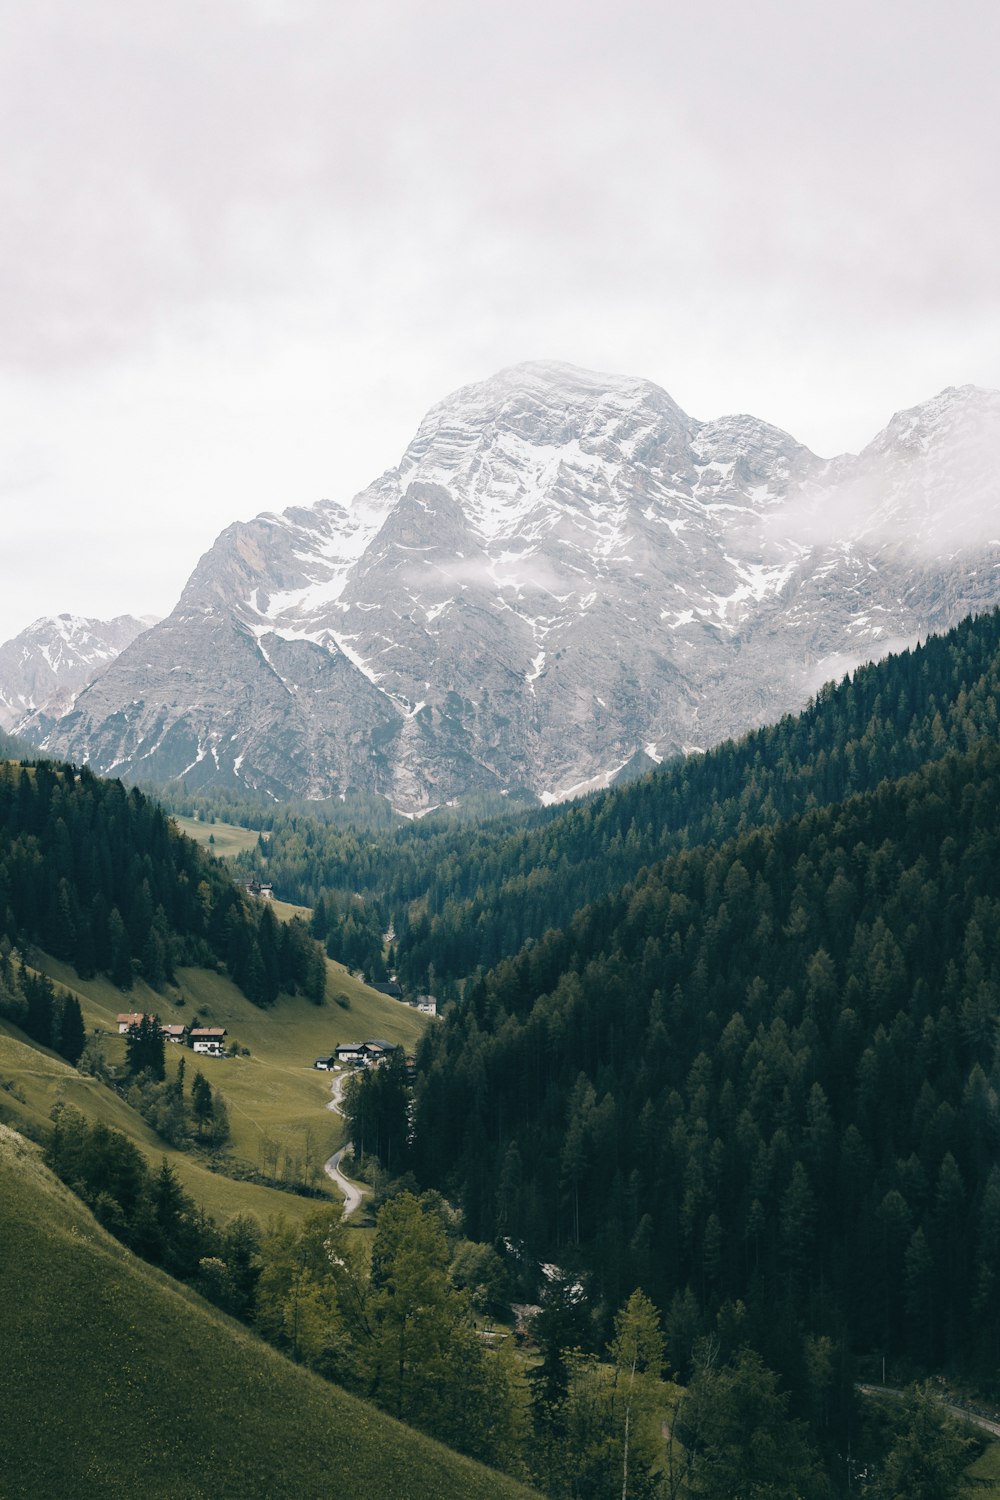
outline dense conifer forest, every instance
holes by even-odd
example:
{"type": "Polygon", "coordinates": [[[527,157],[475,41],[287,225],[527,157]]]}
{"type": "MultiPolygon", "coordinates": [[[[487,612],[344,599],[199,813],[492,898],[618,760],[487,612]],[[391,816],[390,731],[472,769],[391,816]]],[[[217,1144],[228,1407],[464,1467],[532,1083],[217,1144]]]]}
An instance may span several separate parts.
{"type": "Polygon", "coordinates": [[[401,1106],[389,1088],[369,1089],[356,1114],[373,1141],[391,1142],[394,1164],[463,1205],[467,1233],[530,1265],[547,1256],[585,1287],[592,1323],[564,1336],[593,1346],[610,1334],[614,1312],[637,1286],[663,1311],[670,1364],[683,1378],[696,1378],[708,1339],[724,1362],[749,1349],[782,1378],[792,1407],[829,1455],[848,1440],[857,1370],[954,1371],[994,1391],[1000,1353],[1000,1198],[997,1017],[1000,1010],[1000,749],[997,744],[1000,615],[994,613],[824,689],[804,714],[561,812],[520,813],[470,831],[449,821],[373,837],[293,819],[273,829],[269,871],[342,893],[326,912],[327,942],[343,921],[393,926],[400,977],[454,1000],[421,1047],[412,1137],[401,1146],[401,1106]]]}
{"type": "Polygon", "coordinates": [[[810,1341],[829,1338],[836,1349],[902,1356],[924,1369],[963,1363],[992,1383],[1000,1354],[1000,1309],[996,1279],[1000,1210],[997,1016],[1000,997],[1000,747],[989,741],[894,784],[727,842],[679,853],[494,970],[428,1035],[421,1052],[413,1161],[419,1177],[461,1197],[472,1236],[524,1241],[585,1271],[595,1303],[612,1308],[637,1284],[667,1311],[675,1358],[686,1371],[693,1341],[739,1301],[753,1345],[804,1394],[810,1341]]]}
{"type": "Polygon", "coordinates": [[[225,964],[235,982],[256,1004],[271,1005],[281,990],[300,990],[321,1000],[325,979],[321,953],[302,923],[279,924],[267,904],[247,900],[225,870],[179,832],[159,806],[137,790],[95,777],[89,770],[39,761],[0,763],[0,940],[10,948],[34,944],[71,963],[83,977],[103,972],[125,991],[139,974],[155,989],[163,988],[179,963],[225,964]]]}

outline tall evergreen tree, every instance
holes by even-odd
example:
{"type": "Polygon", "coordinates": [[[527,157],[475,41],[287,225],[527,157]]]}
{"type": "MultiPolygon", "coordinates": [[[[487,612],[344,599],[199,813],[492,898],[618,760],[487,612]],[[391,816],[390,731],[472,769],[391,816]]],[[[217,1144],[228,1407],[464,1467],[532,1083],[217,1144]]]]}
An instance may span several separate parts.
{"type": "Polygon", "coordinates": [[[58,1050],[65,1059],[75,1066],[83,1053],[86,1037],[83,1019],[79,1003],[75,996],[68,994],[63,999],[61,1012],[58,1050]]]}
{"type": "Polygon", "coordinates": [[[158,1017],[144,1014],[138,1023],[131,1025],[126,1033],[126,1065],[131,1077],[145,1072],[156,1081],[163,1081],[165,1073],[164,1041],[158,1017]]]}

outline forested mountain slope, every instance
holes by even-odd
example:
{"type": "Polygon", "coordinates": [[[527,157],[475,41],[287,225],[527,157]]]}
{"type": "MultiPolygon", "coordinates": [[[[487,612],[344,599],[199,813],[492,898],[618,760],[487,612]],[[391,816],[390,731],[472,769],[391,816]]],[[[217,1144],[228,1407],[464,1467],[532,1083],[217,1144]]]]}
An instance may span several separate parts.
{"type": "Polygon", "coordinates": [[[632,784],[593,796],[565,809],[516,813],[473,827],[449,818],[434,818],[378,836],[316,822],[299,811],[271,817],[266,863],[248,856],[244,867],[264,869],[285,897],[314,903],[323,888],[362,893],[376,908],[383,927],[394,921],[399,975],[416,990],[428,987],[430,966],[438,992],[448,994],[448,983],[492,966],[550,928],[564,926],[580,906],[606,895],[673,850],[718,841],[877,786],[882,779],[906,775],[952,749],[966,750],[982,737],[996,737],[1000,682],[1000,612],[992,611],[824,688],[805,712],[698,756],[675,762],[632,784]]]}
{"type": "MultiPolygon", "coordinates": [[[[725,1305],[743,1304],[744,1333],[806,1402],[816,1338],[830,1338],[833,1351],[866,1350],[905,1356],[926,1369],[951,1361],[993,1380],[1000,1354],[1000,1197],[997,1016],[1000,1011],[1000,746],[985,735],[966,753],[951,752],[911,776],[730,840],[677,853],[488,974],[422,1043],[413,1158],[421,1178],[460,1196],[473,1236],[504,1235],[588,1272],[592,1297],[610,1307],[637,1284],[665,1309],[674,1350],[686,1348],[725,1305]]],[[[864,757],[841,752],[843,766],[864,764],[873,777],[886,736],[874,731],[864,757]]],[[[823,698],[813,724],[849,696],[846,688],[823,698]]],[[[808,744],[809,721],[782,731],[808,744]]],[[[969,722],[988,710],[967,693],[969,722]]],[[[903,684],[884,712],[891,723],[903,684]]]]}
{"type": "Polygon", "coordinates": [[[104,971],[124,990],[137,974],[159,989],[180,963],[225,963],[236,983],[258,1004],[271,1003],[282,989],[301,988],[321,999],[324,976],[321,955],[301,924],[279,925],[266,905],[246,900],[225,870],[177,830],[160,808],[136,790],[126,792],[119,782],[102,781],[87,770],[44,762],[30,763],[0,762],[0,938],[15,946],[33,942],[72,964],[83,977],[104,971]]]}
{"type": "Polygon", "coordinates": [[[29,753],[29,747],[25,742],[4,730],[0,729],[0,758],[11,759],[23,757],[29,753]]]}
{"type": "MultiPolygon", "coordinates": [[[[1000,696],[1000,613],[994,611],[824,688],[806,712],[671,766],[631,785],[584,800],[544,827],[519,832],[493,849],[471,849],[471,859],[440,859],[427,882],[426,910],[415,906],[413,919],[397,918],[400,972],[421,988],[431,962],[438,977],[461,977],[517,951],[522,942],[566,923],[578,907],[608,893],[672,850],[720,840],[877,786],[884,778],[905,775],[953,748],[964,751],[983,736],[996,737],[1000,696]]],[[[420,896],[416,881],[407,894],[420,896]]]]}

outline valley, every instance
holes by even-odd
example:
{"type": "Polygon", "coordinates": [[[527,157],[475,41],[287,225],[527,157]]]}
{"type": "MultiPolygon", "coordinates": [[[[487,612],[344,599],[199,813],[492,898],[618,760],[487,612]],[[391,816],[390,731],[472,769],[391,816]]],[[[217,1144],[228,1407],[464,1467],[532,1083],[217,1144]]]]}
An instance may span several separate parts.
{"type": "Polygon", "coordinates": [[[229,799],[191,821],[199,846],[145,796],[62,764],[8,763],[1,776],[0,1120],[34,1140],[107,1228],[292,1360],[419,1430],[559,1500],[618,1483],[627,1460],[636,1493],[691,1498],[749,1461],[752,1432],[773,1433],[771,1481],[808,1498],[878,1488],[905,1463],[943,1464],[959,1497],[966,1469],[987,1480],[995,1459],[962,1434],[937,1393],[979,1406],[995,1400],[1000,1310],[991,1269],[1000,1244],[998,855],[1000,615],[993,611],[823,688],[802,714],[563,808],[514,807],[492,821],[448,813],[372,827],[229,799]],[[144,1071],[117,1025],[122,1011],[224,1031],[221,1057],[163,1044],[163,1079],[144,1071]],[[339,1081],[340,1118],[319,1056],[373,1037],[395,1044],[339,1081]],[[349,1216],[325,1167],[345,1147],[368,1193],[349,1216]],[[399,990],[436,998],[439,1020],[391,997],[399,990]],[[900,1401],[869,1398],[882,1370],[900,1401]]]}
{"type": "Polygon", "coordinates": [[[1000,1500],[1000,284],[996,85],[1000,14],[989,2],[856,5],[317,4],[315,0],[6,6],[2,25],[0,591],[0,1500],[1000,1500]]]}

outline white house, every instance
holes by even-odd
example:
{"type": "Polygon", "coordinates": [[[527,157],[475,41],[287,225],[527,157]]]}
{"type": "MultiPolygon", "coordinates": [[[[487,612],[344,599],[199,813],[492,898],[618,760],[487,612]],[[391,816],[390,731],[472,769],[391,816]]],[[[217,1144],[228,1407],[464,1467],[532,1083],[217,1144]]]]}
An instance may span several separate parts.
{"type": "Polygon", "coordinates": [[[334,1054],[336,1061],[341,1064],[357,1065],[365,1062],[365,1043],[356,1043],[354,1044],[343,1044],[336,1047],[334,1054]]]}
{"type": "Polygon", "coordinates": [[[388,1059],[397,1049],[397,1045],[381,1039],[371,1039],[362,1043],[342,1044],[335,1049],[334,1058],[338,1064],[375,1066],[388,1059]]]}
{"type": "Polygon", "coordinates": [[[192,1048],[198,1054],[221,1057],[223,1052],[224,1039],[226,1035],[226,1028],[196,1027],[189,1032],[189,1041],[192,1048]]]}

